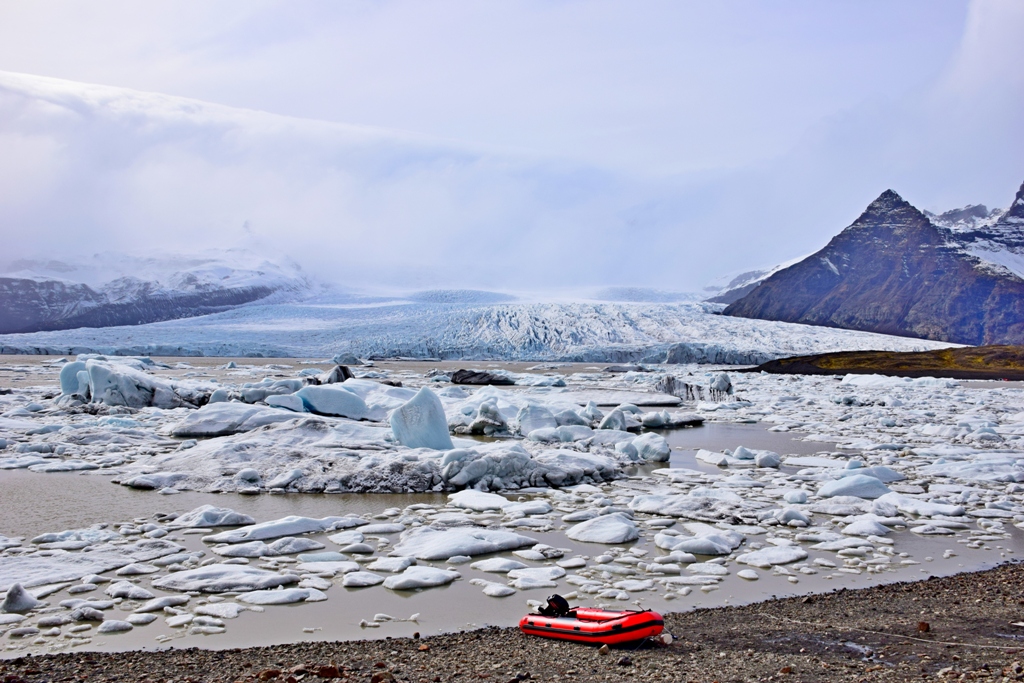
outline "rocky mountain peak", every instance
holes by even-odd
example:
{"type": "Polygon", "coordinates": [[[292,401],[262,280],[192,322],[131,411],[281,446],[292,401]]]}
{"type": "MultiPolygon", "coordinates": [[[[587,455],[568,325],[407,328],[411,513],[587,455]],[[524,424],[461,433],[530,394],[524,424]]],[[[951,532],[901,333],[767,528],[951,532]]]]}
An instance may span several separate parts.
{"type": "Polygon", "coordinates": [[[890,189],[884,192],[868,206],[864,212],[854,223],[851,227],[858,226],[876,226],[882,224],[927,222],[927,218],[917,209],[903,199],[898,193],[890,189]]]}
{"type": "Polygon", "coordinates": [[[723,310],[726,315],[853,329],[971,344],[1024,343],[1024,277],[1017,270],[1024,254],[1024,186],[1009,211],[993,226],[980,226],[976,223],[998,216],[979,207],[967,207],[958,218],[957,229],[930,218],[889,189],[878,197],[852,225],[834,237],[822,250],[789,267],[775,273],[723,310]]]}
{"type": "Polygon", "coordinates": [[[868,206],[866,212],[877,211],[875,212],[887,211],[891,211],[910,206],[901,196],[891,189],[885,191],[868,206]]]}
{"type": "Polygon", "coordinates": [[[1007,223],[1024,223],[1024,182],[1016,194],[1014,202],[1000,220],[1000,222],[1007,223]]]}

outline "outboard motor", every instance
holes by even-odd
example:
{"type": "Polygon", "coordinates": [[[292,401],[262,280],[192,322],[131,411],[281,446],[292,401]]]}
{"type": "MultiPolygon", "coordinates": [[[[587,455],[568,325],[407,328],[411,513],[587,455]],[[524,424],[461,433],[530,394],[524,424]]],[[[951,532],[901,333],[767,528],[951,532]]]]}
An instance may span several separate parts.
{"type": "Polygon", "coordinates": [[[570,611],[570,606],[567,600],[563,597],[557,594],[553,594],[547,598],[547,605],[540,609],[540,614],[551,617],[563,617],[569,615],[570,611]]]}

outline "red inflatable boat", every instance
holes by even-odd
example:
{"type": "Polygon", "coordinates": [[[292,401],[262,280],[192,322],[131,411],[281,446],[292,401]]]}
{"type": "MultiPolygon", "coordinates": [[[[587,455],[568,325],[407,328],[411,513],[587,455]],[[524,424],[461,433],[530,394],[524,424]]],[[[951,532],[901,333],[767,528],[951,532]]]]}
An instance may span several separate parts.
{"type": "Polygon", "coordinates": [[[570,608],[566,613],[560,615],[532,614],[525,616],[520,622],[519,627],[525,634],[572,641],[611,645],[638,640],[661,634],[663,630],[663,619],[661,615],[650,610],[642,611],[631,610],[621,611],[611,611],[594,608],[570,608]]]}

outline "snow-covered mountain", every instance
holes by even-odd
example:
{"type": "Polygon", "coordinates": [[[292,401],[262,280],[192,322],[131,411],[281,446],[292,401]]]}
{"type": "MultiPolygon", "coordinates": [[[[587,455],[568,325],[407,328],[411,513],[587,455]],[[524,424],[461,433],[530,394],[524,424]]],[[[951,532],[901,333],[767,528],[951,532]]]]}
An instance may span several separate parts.
{"type": "Polygon", "coordinates": [[[806,256],[801,256],[771,267],[730,274],[717,278],[704,287],[704,292],[710,296],[705,300],[713,303],[730,304],[738,300],[750,292],[762,282],[776,273],[806,258],[806,256]]]}
{"type": "MultiPolygon", "coordinates": [[[[998,272],[1024,279],[1024,185],[1023,183],[1011,205],[1007,210],[992,210],[987,216],[972,223],[966,220],[961,220],[952,225],[947,225],[953,233],[954,239],[966,253],[987,263],[998,272]]],[[[932,222],[944,226],[940,216],[932,222]]],[[[978,209],[986,208],[981,205],[978,209]]]]}
{"type": "Polygon", "coordinates": [[[824,249],[770,276],[724,310],[727,315],[821,325],[973,344],[1024,344],[1024,184],[1007,211],[990,211],[982,206],[970,206],[938,215],[921,213],[891,190],[880,195],[854,223],[832,239],[824,249]]]}
{"type": "Polygon", "coordinates": [[[241,249],[206,251],[198,255],[167,255],[159,257],[141,257],[108,252],[73,261],[49,259],[21,260],[6,264],[0,276],[0,332],[9,333],[140,324],[214,313],[257,301],[286,301],[308,294],[312,286],[296,264],[281,265],[241,249]]]}

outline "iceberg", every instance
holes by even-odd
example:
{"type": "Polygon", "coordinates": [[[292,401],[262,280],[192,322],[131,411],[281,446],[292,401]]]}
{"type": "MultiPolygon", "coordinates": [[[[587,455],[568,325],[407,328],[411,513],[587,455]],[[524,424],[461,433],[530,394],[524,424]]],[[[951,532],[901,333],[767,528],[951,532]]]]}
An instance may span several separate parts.
{"type": "Polygon", "coordinates": [[[329,385],[327,386],[307,386],[297,391],[295,395],[299,397],[309,412],[323,415],[344,417],[356,420],[364,419],[368,412],[367,404],[359,396],[340,385],[329,385]]]}
{"type": "Polygon", "coordinates": [[[235,402],[225,402],[206,405],[191,413],[170,431],[172,435],[178,437],[214,437],[250,431],[265,425],[295,419],[295,415],[291,411],[268,407],[235,402]]]}
{"type": "Polygon", "coordinates": [[[211,505],[203,505],[177,517],[168,524],[169,527],[180,528],[203,528],[225,526],[234,526],[251,525],[256,522],[251,516],[236,512],[228,508],[222,508],[211,505]]]}
{"type": "Polygon", "coordinates": [[[445,585],[461,577],[459,573],[452,570],[439,569],[431,567],[411,566],[402,573],[391,576],[385,579],[383,583],[384,587],[393,590],[411,590],[445,585]]]}
{"type": "Polygon", "coordinates": [[[569,528],[566,532],[566,536],[576,541],[609,544],[618,544],[636,540],[639,536],[638,531],[632,519],[621,513],[614,513],[596,517],[569,528]]]}
{"type": "Polygon", "coordinates": [[[889,488],[876,477],[855,474],[825,483],[818,491],[819,496],[827,498],[838,496],[850,496],[869,500],[878,498],[890,492],[889,488]]]}
{"type": "Polygon", "coordinates": [[[428,448],[436,450],[450,450],[454,448],[448,429],[448,423],[441,400],[427,387],[423,387],[414,397],[390,414],[390,423],[397,442],[410,448],[428,448]]]}
{"type": "Polygon", "coordinates": [[[186,592],[196,591],[210,593],[265,590],[299,582],[299,577],[291,574],[281,574],[244,565],[211,564],[203,567],[173,573],[155,580],[152,585],[156,588],[186,592]]]}
{"type": "Polygon", "coordinates": [[[212,543],[241,543],[247,541],[262,540],[309,533],[323,532],[332,529],[337,522],[347,519],[343,517],[327,517],[319,519],[297,516],[287,516],[287,517],[251,525],[203,537],[204,541],[212,543]]]}
{"type": "Polygon", "coordinates": [[[444,560],[457,555],[472,556],[508,550],[512,550],[537,543],[536,539],[506,531],[459,528],[439,530],[428,527],[418,527],[403,533],[393,552],[397,555],[410,556],[422,560],[444,560]]]}

